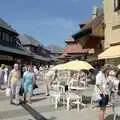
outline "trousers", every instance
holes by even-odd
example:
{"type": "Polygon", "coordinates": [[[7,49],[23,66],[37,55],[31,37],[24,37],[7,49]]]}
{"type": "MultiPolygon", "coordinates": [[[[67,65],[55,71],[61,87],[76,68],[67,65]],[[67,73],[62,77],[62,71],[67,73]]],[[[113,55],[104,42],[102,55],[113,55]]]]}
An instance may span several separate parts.
{"type": "Polygon", "coordinates": [[[14,99],[15,101],[16,102],[14,103],[19,104],[19,102],[20,96],[19,98],[20,85],[18,81],[12,84],[11,85],[11,94],[10,98],[12,99],[10,99],[12,103],[14,99]]]}

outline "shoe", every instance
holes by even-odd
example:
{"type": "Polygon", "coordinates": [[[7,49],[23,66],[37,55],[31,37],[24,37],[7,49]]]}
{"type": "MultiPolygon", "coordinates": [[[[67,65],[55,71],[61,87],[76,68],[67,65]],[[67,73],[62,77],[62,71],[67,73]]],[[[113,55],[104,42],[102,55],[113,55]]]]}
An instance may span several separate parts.
{"type": "Polygon", "coordinates": [[[29,102],[27,103],[32,104],[32,101],[30,100],[27,101],[29,102]]]}
{"type": "Polygon", "coordinates": [[[15,104],[12,99],[10,102],[11,105],[15,105],[15,104]]]}
{"type": "Polygon", "coordinates": [[[15,100],[14,104],[15,102],[15,105],[19,106],[18,105],[20,104],[19,100],[15,100]]]}

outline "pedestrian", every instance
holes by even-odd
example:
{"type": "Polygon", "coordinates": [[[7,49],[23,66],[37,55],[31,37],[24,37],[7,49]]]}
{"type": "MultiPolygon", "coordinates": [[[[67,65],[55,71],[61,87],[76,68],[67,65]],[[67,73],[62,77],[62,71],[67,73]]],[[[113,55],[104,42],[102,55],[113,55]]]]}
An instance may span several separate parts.
{"type": "Polygon", "coordinates": [[[4,83],[4,71],[5,65],[3,63],[0,68],[0,88],[2,91],[2,86],[4,83]]]}
{"type": "Polygon", "coordinates": [[[52,86],[52,84],[56,75],[55,73],[57,73],[55,71],[51,70],[47,71],[46,72],[44,78],[45,85],[46,89],[46,96],[49,96],[50,94],[50,89],[52,86]]]}
{"type": "Polygon", "coordinates": [[[16,64],[14,64],[14,68],[13,69],[10,73],[8,79],[8,86],[11,90],[10,101],[11,104],[16,104],[17,106],[20,102],[19,93],[20,88],[21,84],[20,86],[21,82],[21,76],[19,68],[19,66],[16,62],[16,64]]]}
{"type": "Polygon", "coordinates": [[[107,82],[109,87],[109,95],[110,101],[112,96],[112,95],[114,91],[113,86],[114,86],[116,90],[118,88],[119,80],[120,79],[117,79],[115,70],[111,70],[110,69],[109,74],[107,78],[107,82]]]}
{"type": "Polygon", "coordinates": [[[35,82],[35,77],[33,71],[33,69],[31,65],[30,66],[29,64],[28,69],[25,73],[24,71],[23,77],[23,81],[24,95],[24,102],[26,102],[26,99],[28,93],[28,102],[31,103],[31,99],[33,90],[34,80],[35,82]]]}
{"type": "Polygon", "coordinates": [[[109,68],[110,70],[109,66],[104,66],[101,70],[101,72],[100,70],[96,76],[96,83],[95,90],[96,88],[96,93],[98,93],[101,99],[100,98],[99,105],[100,109],[98,118],[100,119],[98,120],[104,120],[104,116],[106,108],[107,103],[108,104],[109,97],[108,93],[109,95],[107,88],[107,82],[106,78],[108,74],[109,68]]]}
{"type": "Polygon", "coordinates": [[[8,68],[9,67],[5,66],[4,71],[4,84],[6,84],[8,79],[8,68]]]}
{"type": "Polygon", "coordinates": [[[116,118],[116,115],[118,115],[120,113],[120,81],[119,81],[118,85],[116,84],[116,85],[115,84],[113,85],[113,89],[114,91],[113,91],[111,102],[113,106],[113,112],[116,113],[114,114],[114,120],[116,118]],[[114,86],[115,85],[115,86],[114,86]],[[117,86],[116,85],[117,85],[117,86]]]}

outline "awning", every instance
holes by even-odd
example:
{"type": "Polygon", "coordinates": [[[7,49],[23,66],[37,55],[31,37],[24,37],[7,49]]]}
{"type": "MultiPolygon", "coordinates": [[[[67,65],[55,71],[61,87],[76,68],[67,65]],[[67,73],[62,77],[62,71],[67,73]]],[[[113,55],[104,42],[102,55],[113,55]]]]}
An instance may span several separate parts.
{"type": "Polygon", "coordinates": [[[114,45],[116,46],[112,46],[104,51],[104,52],[98,55],[98,59],[107,59],[116,58],[120,57],[120,45],[114,45]]]}
{"type": "Polygon", "coordinates": [[[71,36],[75,39],[79,38],[77,37],[82,37],[91,33],[92,32],[91,28],[87,28],[83,29],[77,33],[71,36]]]}
{"type": "Polygon", "coordinates": [[[23,50],[13,48],[1,45],[0,46],[0,51],[4,51],[5,52],[17,54],[27,56],[31,56],[23,50]]]}

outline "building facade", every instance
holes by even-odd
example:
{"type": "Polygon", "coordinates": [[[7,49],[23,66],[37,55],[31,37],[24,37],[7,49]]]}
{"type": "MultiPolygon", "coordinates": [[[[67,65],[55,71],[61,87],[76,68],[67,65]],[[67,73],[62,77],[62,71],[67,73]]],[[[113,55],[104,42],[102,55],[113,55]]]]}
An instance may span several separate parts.
{"type": "Polygon", "coordinates": [[[98,62],[97,56],[104,50],[104,16],[103,9],[101,8],[94,7],[92,12],[92,16],[86,21],[88,22],[81,23],[80,26],[80,31],[72,36],[73,37],[75,41],[79,42],[79,44],[81,44],[83,50],[86,49],[88,49],[89,50],[87,54],[87,56],[85,60],[92,63],[93,62],[98,62]]]}
{"type": "Polygon", "coordinates": [[[47,65],[51,64],[54,60],[52,56],[51,55],[50,51],[43,46],[40,42],[31,36],[30,36],[26,34],[19,34],[19,35],[18,37],[21,42],[22,45],[25,51],[29,53],[29,54],[33,57],[25,62],[28,62],[33,64],[42,65],[47,65]]]}
{"type": "Polygon", "coordinates": [[[12,65],[16,62],[22,65],[23,64],[45,65],[49,65],[55,61],[54,57],[52,56],[50,51],[41,44],[40,43],[40,42],[36,40],[32,37],[26,34],[20,34],[15,31],[9,24],[2,19],[0,19],[0,64],[12,65]]]}
{"type": "Polygon", "coordinates": [[[82,46],[78,41],[71,39],[72,40],[67,40],[65,41],[66,45],[66,46],[63,51],[63,54],[59,56],[59,60],[60,59],[64,61],[68,61],[77,59],[80,60],[85,60],[89,51],[89,49],[83,49],[82,46]]]}
{"type": "Polygon", "coordinates": [[[104,13],[105,29],[105,48],[107,48],[111,45],[118,44],[120,44],[120,0],[105,0],[103,1],[104,7],[104,13]]]}
{"type": "Polygon", "coordinates": [[[120,58],[119,60],[120,56],[120,51],[119,53],[120,49],[120,0],[103,0],[104,10],[104,14],[105,30],[105,37],[104,48],[104,52],[99,55],[98,58],[100,59],[104,59],[108,62],[112,63],[116,65],[119,64],[120,58]]]}
{"type": "Polygon", "coordinates": [[[0,19],[0,64],[4,64],[11,65],[16,62],[22,63],[21,62],[22,58],[26,57],[24,56],[28,57],[28,60],[30,56],[22,49],[22,45],[19,39],[17,38],[18,34],[15,30],[2,19],[0,19]]]}

